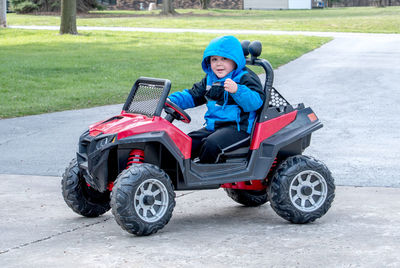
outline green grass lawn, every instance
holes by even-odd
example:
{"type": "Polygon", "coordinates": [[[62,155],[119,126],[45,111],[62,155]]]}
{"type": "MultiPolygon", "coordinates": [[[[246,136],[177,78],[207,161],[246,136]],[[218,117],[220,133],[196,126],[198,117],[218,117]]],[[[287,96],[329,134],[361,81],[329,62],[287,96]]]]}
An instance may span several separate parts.
{"type": "MultiPolygon", "coordinates": [[[[328,31],[351,32],[382,33],[400,33],[400,6],[383,8],[371,7],[339,8],[303,10],[221,10],[217,9],[203,10],[192,9],[188,10],[176,10],[182,15],[174,17],[159,16],[157,11],[102,11],[92,12],[90,16],[80,16],[77,20],[78,26],[119,26],[134,27],[189,28],[228,29],[282,30],[297,31],[328,31]]],[[[7,14],[8,25],[60,25],[60,16],[42,16],[7,14]]]]}
{"type": "MultiPolygon", "coordinates": [[[[19,116],[125,102],[124,101],[133,83],[140,76],[167,78],[172,81],[173,91],[189,87],[204,76],[200,63],[204,48],[215,35],[187,33],[178,34],[115,32],[89,32],[81,31],[79,36],[59,35],[54,31],[39,31],[0,29],[0,118],[19,116]]],[[[308,10],[277,10],[271,11],[251,10],[176,10],[182,15],[174,17],[159,16],[157,11],[100,11],[78,17],[77,26],[110,26],[233,29],[326,31],[390,33],[400,33],[400,7],[377,8],[373,7],[322,9],[308,10]]],[[[267,58],[275,68],[292,60],[330,40],[329,38],[292,36],[248,36],[240,35],[240,39],[259,40],[264,44],[263,58],[267,58]]],[[[60,25],[60,16],[42,16],[7,14],[8,25],[60,25]]]]}
{"type": "MultiPolygon", "coordinates": [[[[193,83],[199,81],[204,75],[200,65],[204,48],[215,35],[185,33],[179,34],[117,32],[81,32],[78,36],[60,35],[54,31],[42,31],[7,29],[0,29],[0,118],[20,116],[118,103],[123,103],[136,79],[141,76],[164,78],[171,79],[173,91],[191,87],[193,83]]],[[[292,60],[330,40],[330,38],[293,36],[241,36],[241,40],[260,40],[264,46],[262,57],[269,59],[275,68],[292,60]]]]}

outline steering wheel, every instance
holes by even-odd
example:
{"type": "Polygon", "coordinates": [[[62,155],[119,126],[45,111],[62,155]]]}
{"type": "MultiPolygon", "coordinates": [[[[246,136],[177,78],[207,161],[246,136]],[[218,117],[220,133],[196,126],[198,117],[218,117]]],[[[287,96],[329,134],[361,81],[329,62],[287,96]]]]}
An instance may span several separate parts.
{"type": "Polygon", "coordinates": [[[191,117],[182,109],[174,103],[168,100],[166,100],[164,107],[165,112],[172,117],[172,120],[169,122],[171,122],[175,119],[182,121],[185,123],[190,123],[191,121],[191,117]]]}

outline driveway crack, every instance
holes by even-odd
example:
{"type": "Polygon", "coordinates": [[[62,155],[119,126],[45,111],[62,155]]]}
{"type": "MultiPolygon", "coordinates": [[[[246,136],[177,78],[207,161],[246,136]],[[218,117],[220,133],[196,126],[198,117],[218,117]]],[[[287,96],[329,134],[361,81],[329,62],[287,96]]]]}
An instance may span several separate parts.
{"type": "Polygon", "coordinates": [[[45,241],[52,239],[65,234],[70,233],[75,231],[93,226],[99,224],[106,222],[112,218],[113,217],[109,217],[104,219],[103,220],[77,227],[67,230],[59,232],[55,234],[39,239],[25,243],[19,245],[8,249],[2,250],[0,250],[0,255],[3,254],[7,253],[11,251],[21,249],[25,247],[39,243],[45,241]]]}

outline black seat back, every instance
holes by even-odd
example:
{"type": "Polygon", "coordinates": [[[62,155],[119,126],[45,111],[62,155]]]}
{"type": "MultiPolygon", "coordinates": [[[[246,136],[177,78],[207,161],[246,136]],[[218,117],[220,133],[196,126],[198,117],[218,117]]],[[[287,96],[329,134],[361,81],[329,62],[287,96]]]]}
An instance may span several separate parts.
{"type": "Polygon", "coordinates": [[[265,72],[266,77],[264,83],[263,90],[265,94],[265,101],[262,107],[258,110],[256,119],[253,124],[252,131],[250,136],[223,149],[219,156],[218,155],[217,161],[226,161],[227,159],[245,157],[248,155],[250,142],[253,135],[255,124],[260,121],[260,115],[264,109],[268,109],[269,105],[271,92],[273,88],[272,87],[274,76],[273,70],[271,64],[267,60],[263,59],[259,59],[256,57],[260,56],[262,49],[262,44],[258,41],[251,42],[247,40],[241,41],[243,51],[246,58],[246,65],[259,66],[263,68],[265,72]],[[252,56],[248,57],[249,53],[252,56]]]}

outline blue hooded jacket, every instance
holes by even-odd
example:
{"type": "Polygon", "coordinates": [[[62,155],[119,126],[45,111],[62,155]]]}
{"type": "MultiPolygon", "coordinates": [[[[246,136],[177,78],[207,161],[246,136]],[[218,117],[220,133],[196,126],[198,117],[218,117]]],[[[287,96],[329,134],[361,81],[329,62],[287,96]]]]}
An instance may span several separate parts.
{"type": "Polygon", "coordinates": [[[250,133],[254,121],[256,116],[256,111],[262,106],[265,95],[262,89],[261,83],[257,75],[245,67],[246,62],[241,45],[238,39],[232,36],[222,36],[212,40],[206,48],[203,54],[202,67],[207,76],[201,81],[193,85],[192,89],[186,89],[180,92],[175,92],[169,96],[170,100],[183,109],[191,108],[206,103],[208,109],[204,117],[206,121],[206,129],[213,131],[216,127],[228,125],[236,125],[238,129],[250,133]],[[210,60],[210,56],[218,56],[227,58],[233,60],[237,67],[223,78],[218,78],[211,69],[210,60]],[[229,78],[238,84],[238,92],[232,94],[224,90],[224,81],[229,78]]]}

